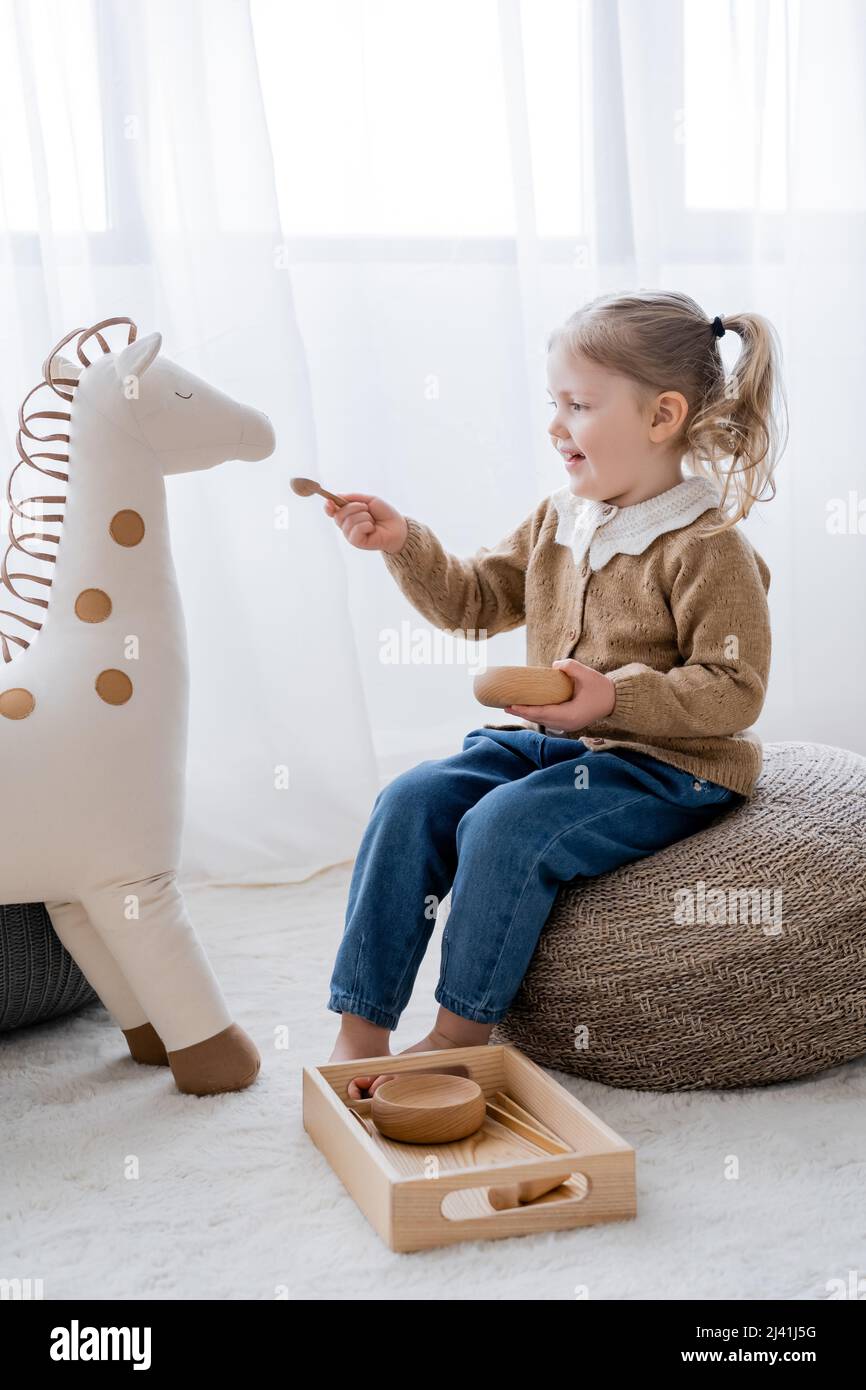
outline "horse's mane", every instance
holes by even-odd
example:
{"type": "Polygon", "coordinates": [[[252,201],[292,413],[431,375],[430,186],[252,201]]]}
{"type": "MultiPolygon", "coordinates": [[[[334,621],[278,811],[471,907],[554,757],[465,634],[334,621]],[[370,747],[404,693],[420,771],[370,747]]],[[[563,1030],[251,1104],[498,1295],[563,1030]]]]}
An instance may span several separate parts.
{"type": "MultiPolygon", "coordinates": [[[[39,419],[71,421],[71,410],[41,409],[25,414],[27,403],[36,392],[47,387],[57,396],[71,404],[79,378],[56,378],[52,371],[54,359],[64,346],[77,336],[76,349],[78,358],[85,369],[92,364],[84,351],[84,344],[94,336],[104,355],[112,350],[100,330],[119,324],[128,325],[128,344],[136,340],[137,328],[132,319],[120,317],[103,320],[85,329],[77,327],[58,342],[43,363],[41,379],[24,398],[18,412],[19,428],[16,439],[19,458],[9,475],[6,494],[10,509],[8,532],[10,542],[0,562],[0,583],[18,600],[47,610],[48,600],[19,592],[13,581],[24,580],[50,587],[53,578],[28,572],[10,572],[7,564],[11,551],[18,551],[32,560],[56,564],[56,553],[30,550],[23,542],[46,541],[56,547],[60,540],[60,532],[41,530],[19,532],[16,528],[17,518],[39,525],[49,523],[62,526],[63,510],[33,516],[24,509],[28,503],[65,504],[67,495],[36,495],[15,499],[12,494],[12,480],[20,467],[25,464],[43,475],[66,484],[70,475],[58,468],[42,466],[36,459],[69,464],[69,453],[45,451],[30,453],[24,439],[42,443],[65,443],[68,449],[70,438],[68,432],[37,436],[30,428],[30,422],[39,419]]],[[[24,649],[30,645],[26,638],[0,630],[0,653],[7,664],[12,660],[11,642],[24,649]]],[[[42,622],[12,610],[0,609],[0,615],[14,620],[32,631],[41,630],[42,622]]]]}

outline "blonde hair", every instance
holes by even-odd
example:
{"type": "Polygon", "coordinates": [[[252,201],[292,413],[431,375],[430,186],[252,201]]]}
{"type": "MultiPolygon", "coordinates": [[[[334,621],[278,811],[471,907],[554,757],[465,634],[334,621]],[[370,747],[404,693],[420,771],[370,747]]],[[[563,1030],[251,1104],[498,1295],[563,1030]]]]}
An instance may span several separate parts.
{"type": "Polygon", "coordinates": [[[731,375],[726,376],[713,323],[694,300],[684,293],[646,290],[633,293],[601,295],[575,312],[549,336],[547,352],[560,345],[634,381],[640,403],[665,390],[681,391],[689,407],[682,431],[673,443],[680,448],[692,473],[714,478],[723,486],[719,506],[726,518],[723,524],[705,532],[709,536],[726,530],[748,515],[753,503],[775,497],[773,473],[786,444],[788,428],[787,405],[781,378],[781,350],[776,330],[770,321],[757,313],[740,313],[721,317],[723,327],[738,334],[743,344],[731,375]],[[724,512],[731,486],[735,497],[732,511],[724,512]]]}

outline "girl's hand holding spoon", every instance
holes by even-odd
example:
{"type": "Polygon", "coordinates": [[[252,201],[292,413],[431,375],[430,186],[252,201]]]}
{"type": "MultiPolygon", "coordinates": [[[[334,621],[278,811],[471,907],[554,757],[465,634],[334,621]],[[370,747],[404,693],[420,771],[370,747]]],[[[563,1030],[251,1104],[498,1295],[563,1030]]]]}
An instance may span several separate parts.
{"type": "Polygon", "coordinates": [[[301,478],[291,479],[292,490],[303,497],[318,493],[325,497],[325,513],[334,518],[350,545],[363,550],[379,550],[394,554],[402,548],[408,533],[408,527],[405,517],[383,499],[367,494],[351,493],[339,495],[328,492],[312,480],[301,478]]]}
{"type": "Polygon", "coordinates": [[[325,510],[328,515],[333,516],[351,545],[363,550],[381,550],[393,555],[403,548],[408,532],[408,527],[405,517],[383,499],[365,494],[347,493],[345,506],[339,508],[330,500],[325,501],[325,510]]]}

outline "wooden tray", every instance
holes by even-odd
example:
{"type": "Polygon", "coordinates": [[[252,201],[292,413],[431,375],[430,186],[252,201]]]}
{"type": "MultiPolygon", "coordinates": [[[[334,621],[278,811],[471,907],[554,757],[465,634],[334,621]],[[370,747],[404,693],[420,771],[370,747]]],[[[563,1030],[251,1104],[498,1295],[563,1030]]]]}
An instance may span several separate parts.
{"type": "Polygon", "coordinates": [[[303,1069],[303,1117],[304,1127],[379,1235],[392,1250],[404,1252],[446,1245],[469,1239],[494,1238],[577,1227],[636,1216],[635,1149],[513,1045],[481,1046],[362,1059],[303,1069]],[[500,1090],[532,1114],[544,1128],[570,1146],[567,1153],[552,1155],[488,1116],[479,1132],[457,1143],[427,1146],[403,1144],[388,1139],[359,1119],[371,1102],[348,1100],[346,1087],[353,1076],[379,1071],[401,1072],[432,1068],[461,1068],[479,1084],[490,1102],[500,1090]],[[570,1170],[571,1177],[553,1191],[517,1207],[496,1211],[488,1201],[487,1190],[520,1180],[548,1177],[570,1170]]]}

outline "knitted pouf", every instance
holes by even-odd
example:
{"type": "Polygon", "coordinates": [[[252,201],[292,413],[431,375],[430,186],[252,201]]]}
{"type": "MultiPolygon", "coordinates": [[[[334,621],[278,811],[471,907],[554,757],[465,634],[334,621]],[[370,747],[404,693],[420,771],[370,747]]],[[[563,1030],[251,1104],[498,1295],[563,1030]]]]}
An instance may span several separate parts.
{"type": "Polygon", "coordinates": [[[513,1043],[539,1064],[619,1087],[666,1090],[755,1086],[804,1076],[866,1054],[866,758],[840,748],[814,743],[765,743],[764,765],[752,800],[719,815],[710,825],[679,843],[597,878],[574,880],[562,886],[509,1015],[495,1027],[490,1042],[513,1043]]]}
{"type": "Polygon", "coordinates": [[[95,1001],[97,996],[55,933],[43,903],[27,903],[0,907],[0,1032],[55,1018],[95,1001]]]}

